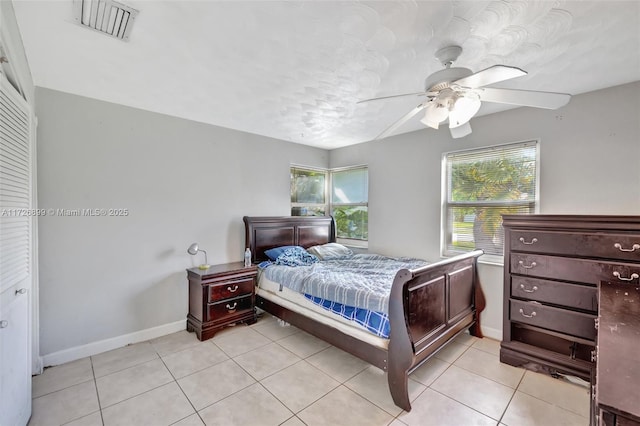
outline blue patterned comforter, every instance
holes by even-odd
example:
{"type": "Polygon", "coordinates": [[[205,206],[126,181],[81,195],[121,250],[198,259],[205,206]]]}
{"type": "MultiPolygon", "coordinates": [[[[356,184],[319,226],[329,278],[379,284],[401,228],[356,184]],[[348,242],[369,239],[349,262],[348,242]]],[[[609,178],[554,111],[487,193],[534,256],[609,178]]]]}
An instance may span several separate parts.
{"type": "Polygon", "coordinates": [[[414,269],[427,265],[427,261],[411,258],[394,258],[373,254],[357,254],[343,259],[321,261],[308,266],[301,266],[293,267],[273,264],[267,267],[263,272],[268,279],[300,293],[350,306],[388,314],[388,301],[393,280],[398,270],[403,269],[414,269]]]}

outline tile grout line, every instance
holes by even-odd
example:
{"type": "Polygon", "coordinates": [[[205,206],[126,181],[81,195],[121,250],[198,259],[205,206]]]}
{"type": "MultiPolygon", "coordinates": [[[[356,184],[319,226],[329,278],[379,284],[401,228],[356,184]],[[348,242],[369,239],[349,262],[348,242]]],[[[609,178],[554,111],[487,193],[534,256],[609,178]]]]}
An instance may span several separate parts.
{"type": "MultiPolygon", "coordinates": [[[[496,419],[487,414],[482,412],[477,409],[470,406],[451,397],[435,389],[429,387],[432,391],[437,393],[457,403],[478,413],[485,417],[486,417],[492,420],[496,421],[496,419]]],[[[497,420],[497,424],[501,421],[497,420]]]]}
{"type": "MultiPolygon", "coordinates": [[[[170,369],[166,364],[164,360],[160,354],[158,354],[160,358],[161,361],[173,379],[173,381],[177,386],[180,390],[186,399],[192,407],[195,413],[202,422],[202,423],[206,425],[204,421],[201,417],[198,411],[195,407],[182,388],[173,373],[170,369]]],[[[190,415],[186,416],[182,419],[181,419],[171,424],[174,424],[185,419],[194,414],[188,414],[190,415]]]]}
{"type": "MultiPolygon", "coordinates": [[[[411,379],[417,382],[426,387],[412,402],[417,400],[421,395],[425,393],[427,389],[436,390],[431,388],[431,384],[433,384],[436,380],[442,376],[453,364],[443,360],[439,358],[435,358],[440,361],[448,364],[448,366],[439,374],[433,379],[429,385],[427,385],[417,380],[411,379]]],[[[399,418],[403,413],[409,413],[404,410],[402,410],[398,415],[393,418],[397,420],[404,424],[399,418]]],[[[419,368],[428,363],[432,359],[436,357],[429,357],[419,368]]]]}
{"type": "Polygon", "coordinates": [[[94,385],[96,390],[96,395],[98,402],[98,404],[100,415],[102,425],[104,426],[104,420],[100,398],[100,397],[97,385],[97,379],[95,375],[95,371],[93,363],[93,358],[90,356],[89,358],[92,372],[94,385]]]}
{"type": "Polygon", "coordinates": [[[520,385],[524,379],[526,372],[526,370],[522,375],[514,391],[509,400],[498,421],[499,425],[502,421],[505,415],[508,410],[511,403],[517,392],[520,385]]]}

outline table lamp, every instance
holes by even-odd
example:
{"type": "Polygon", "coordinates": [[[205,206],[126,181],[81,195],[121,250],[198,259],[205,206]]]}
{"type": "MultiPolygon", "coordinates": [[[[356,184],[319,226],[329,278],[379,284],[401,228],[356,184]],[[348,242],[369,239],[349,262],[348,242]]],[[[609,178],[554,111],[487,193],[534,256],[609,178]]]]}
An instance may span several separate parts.
{"type": "Polygon", "coordinates": [[[199,252],[200,252],[204,253],[205,257],[205,263],[198,266],[199,269],[204,270],[208,269],[210,266],[208,263],[207,255],[205,250],[199,249],[198,244],[199,243],[192,243],[187,250],[187,252],[191,255],[195,255],[199,252]]]}

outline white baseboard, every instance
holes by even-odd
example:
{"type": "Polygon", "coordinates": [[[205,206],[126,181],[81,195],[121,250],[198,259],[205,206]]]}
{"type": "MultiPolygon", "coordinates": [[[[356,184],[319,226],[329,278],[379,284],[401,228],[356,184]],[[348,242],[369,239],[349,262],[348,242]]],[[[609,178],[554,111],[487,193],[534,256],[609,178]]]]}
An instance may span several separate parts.
{"type": "Polygon", "coordinates": [[[481,330],[484,336],[495,340],[502,341],[503,333],[501,329],[497,329],[481,325],[481,330]]]}
{"type": "Polygon", "coordinates": [[[42,356],[42,365],[45,367],[57,365],[94,355],[122,347],[129,344],[141,342],[159,337],[186,329],[186,319],[124,335],[119,336],[67,349],[42,356]]]}

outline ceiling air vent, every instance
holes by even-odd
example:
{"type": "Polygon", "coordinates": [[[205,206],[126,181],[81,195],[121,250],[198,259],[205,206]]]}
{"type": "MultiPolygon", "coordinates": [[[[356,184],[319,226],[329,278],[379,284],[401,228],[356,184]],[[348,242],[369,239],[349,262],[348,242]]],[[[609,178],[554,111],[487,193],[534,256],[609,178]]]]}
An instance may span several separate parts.
{"type": "Polygon", "coordinates": [[[138,11],[130,7],[118,2],[110,0],[74,0],[74,17],[76,21],[82,25],[100,32],[128,42],[130,32],[134,21],[138,11]]]}

